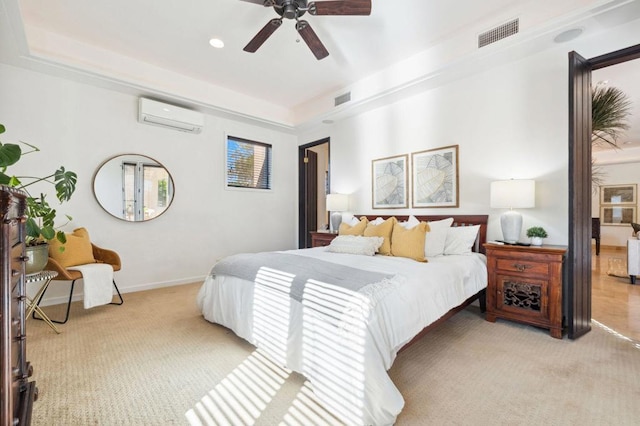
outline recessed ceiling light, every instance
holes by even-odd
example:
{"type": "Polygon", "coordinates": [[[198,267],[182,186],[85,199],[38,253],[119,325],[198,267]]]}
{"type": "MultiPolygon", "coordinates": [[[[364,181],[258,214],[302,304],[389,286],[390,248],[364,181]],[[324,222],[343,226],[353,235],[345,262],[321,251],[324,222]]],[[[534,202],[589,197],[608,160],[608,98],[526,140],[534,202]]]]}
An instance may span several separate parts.
{"type": "Polygon", "coordinates": [[[583,33],[583,29],[581,28],[574,28],[565,31],[555,36],[553,40],[557,43],[561,43],[569,41],[574,39],[581,35],[583,33]]]}
{"type": "Polygon", "coordinates": [[[322,120],[322,123],[325,124],[333,124],[334,122],[335,121],[328,119],[322,120]]]}
{"type": "Polygon", "coordinates": [[[209,44],[215,48],[222,48],[224,47],[224,43],[222,40],[215,38],[213,38],[209,40],[209,44]]]}

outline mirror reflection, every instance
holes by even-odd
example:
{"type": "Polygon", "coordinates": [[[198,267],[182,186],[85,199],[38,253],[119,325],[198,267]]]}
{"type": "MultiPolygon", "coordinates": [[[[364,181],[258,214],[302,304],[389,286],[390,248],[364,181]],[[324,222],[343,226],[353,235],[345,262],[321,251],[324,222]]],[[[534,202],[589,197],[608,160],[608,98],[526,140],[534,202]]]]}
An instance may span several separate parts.
{"type": "Polygon", "coordinates": [[[170,205],[173,199],[174,188],[171,176],[164,166],[150,157],[136,154],[126,154],[114,157],[108,160],[101,165],[95,174],[93,187],[95,197],[103,209],[115,217],[127,221],[143,221],[150,220],[161,215],[170,205]]]}

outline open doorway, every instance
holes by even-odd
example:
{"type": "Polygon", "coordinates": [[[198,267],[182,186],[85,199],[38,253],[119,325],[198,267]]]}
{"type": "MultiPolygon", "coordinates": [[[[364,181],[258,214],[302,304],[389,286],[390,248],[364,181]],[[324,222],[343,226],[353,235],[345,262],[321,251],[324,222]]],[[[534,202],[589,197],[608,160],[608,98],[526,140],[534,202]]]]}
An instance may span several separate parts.
{"type": "Polygon", "coordinates": [[[592,196],[592,215],[600,224],[600,249],[598,254],[594,249],[592,259],[592,319],[627,337],[640,342],[640,285],[632,285],[630,273],[635,271],[636,262],[632,260],[631,271],[628,267],[628,245],[632,246],[632,258],[640,242],[632,236],[634,231],[631,224],[638,222],[638,188],[640,184],[640,85],[637,78],[640,73],[640,59],[636,59],[592,71],[592,85],[604,93],[609,90],[622,92],[629,101],[631,114],[627,120],[629,128],[620,133],[615,147],[607,143],[592,143],[592,155],[595,161],[593,173],[598,177],[593,180],[594,186],[592,196]]]}
{"type": "Polygon", "coordinates": [[[326,209],[326,196],[330,189],[330,174],[329,167],[330,141],[328,137],[299,147],[299,232],[298,237],[299,241],[298,248],[306,248],[311,247],[311,236],[310,232],[326,228],[328,224],[328,213],[326,209]]]}
{"type": "Polygon", "coordinates": [[[592,71],[640,58],[640,44],[631,47],[589,59],[584,58],[575,52],[569,52],[569,255],[567,263],[567,277],[564,290],[565,297],[564,310],[567,321],[568,336],[571,340],[581,336],[591,330],[592,306],[592,256],[591,252],[592,214],[591,196],[592,192],[592,183],[591,160],[592,156],[591,135],[591,99],[592,71]]]}

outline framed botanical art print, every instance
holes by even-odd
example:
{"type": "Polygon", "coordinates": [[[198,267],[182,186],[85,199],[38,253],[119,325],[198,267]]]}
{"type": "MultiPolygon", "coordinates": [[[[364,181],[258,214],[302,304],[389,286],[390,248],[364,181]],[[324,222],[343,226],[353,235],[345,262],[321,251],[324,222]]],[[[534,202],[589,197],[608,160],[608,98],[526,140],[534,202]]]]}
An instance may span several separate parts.
{"type": "Polygon", "coordinates": [[[635,205],[637,202],[637,184],[626,184],[624,185],[600,185],[600,204],[628,204],[635,205]]]}
{"type": "Polygon", "coordinates": [[[416,208],[429,207],[459,207],[458,160],[458,145],[454,145],[435,149],[412,153],[412,207],[416,208]]]}
{"type": "Polygon", "coordinates": [[[372,160],[372,200],[373,208],[408,208],[407,176],[408,177],[407,171],[408,155],[403,155],[372,160]]]}
{"type": "Polygon", "coordinates": [[[611,206],[601,205],[600,217],[602,225],[607,225],[630,226],[631,224],[636,222],[636,206],[632,205],[609,205],[611,206]]]}

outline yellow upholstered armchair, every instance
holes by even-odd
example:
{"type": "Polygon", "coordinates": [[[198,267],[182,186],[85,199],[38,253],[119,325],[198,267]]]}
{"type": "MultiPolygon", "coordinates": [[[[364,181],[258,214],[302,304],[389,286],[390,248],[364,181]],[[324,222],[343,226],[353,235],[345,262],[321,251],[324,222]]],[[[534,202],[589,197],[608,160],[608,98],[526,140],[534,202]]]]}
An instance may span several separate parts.
{"type": "MultiPolygon", "coordinates": [[[[64,320],[51,320],[54,322],[62,324],[66,323],[68,319],[76,280],[84,278],[81,271],[67,269],[73,266],[94,263],[99,263],[111,265],[114,272],[121,270],[121,261],[119,255],[114,251],[99,247],[89,241],[88,232],[83,228],[75,229],[73,234],[67,234],[67,240],[64,251],[59,251],[59,243],[55,243],[50,244],[48,262],[44,270],[56,271],[58,275],[52,281],[71,281],[69,297],[65,316],[64,320]]],[[[114,279],[113,284],[119,298],[119,302],[112,302],[109,304],[122,305],[124,301],[114,279]]],[[[46,292],[46,290],[40,297],[37,303],[39,304],[46,292]]],[[[40,319],[36,317],[34,312],[33,318],[40,319]]]]}

